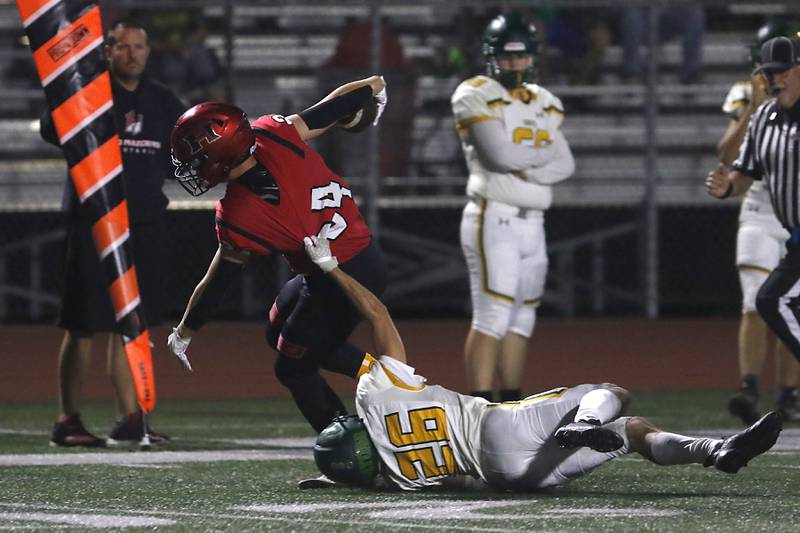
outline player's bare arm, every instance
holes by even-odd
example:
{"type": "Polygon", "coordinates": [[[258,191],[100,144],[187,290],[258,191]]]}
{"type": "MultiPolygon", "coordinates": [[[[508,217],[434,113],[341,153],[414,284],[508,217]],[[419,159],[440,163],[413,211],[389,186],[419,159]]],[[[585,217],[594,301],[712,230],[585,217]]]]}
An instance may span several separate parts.
{"type": "Polygon", "coordinates": [[[302,140],[311,139],[323,134],[343,119],[357,112],[369,103],[369,98],[377,98],[378,112],[374,120],[376,124],[385,101],[385,93],[386,83],[382,76],[375,75],[368,78],[347,83],[337,88],[313,106],[299,113],[291,115],[286,119],[296,128],[302,140]]]}
{"type": "Polygon", "coordinates": [[[330,251],[329,240],[313,236],[304,238],[306,251],[312,261],[320,267],[327,275],[331,276],[342,289],[350,300],[370,325],[372,330],[374,348],[379,355],[388,355],[402,362],[406,362],[405,350],[402,340],[386,307],[372,292],[345,272],[338,268],[338,262],[330,251]]]}
{"type": "Polygon", "coordinates": [[[211,262],[205,275],[195,288],[188,302],[181,321],[168,338],[168,347],[181,361],[188,370],[192,370],[186,354],[186,350],[195,331],[199,330],[208,318],[210,314],[217,306],[231,281],[239,272],[242,266],[249,258],[249,254],[226,245],[220,244],[211,262]]]}
{"type": "Polygon", "coordinates": [[[758,72],[751,77],[751,98],[746,106],[742,107],[738,117],[730,120],[727,128],[717,145],[717,153],[720,161],[727,165],[731,165],[735,160],[738,155],[740,147],[744,139],[747,128],[751,117],[754,112],[767,98],[766,87],[766,81],[762,73],[758,72]]]}
{"type": "Polygon", "coordinates": [[[727,165],[721,164],[716,168],[708,173],[705,184],[708,194],[719,199],[739,196],[745,193],[752,184],[754,179],[741,172],[737,171],[729,171],[727,165]]]}

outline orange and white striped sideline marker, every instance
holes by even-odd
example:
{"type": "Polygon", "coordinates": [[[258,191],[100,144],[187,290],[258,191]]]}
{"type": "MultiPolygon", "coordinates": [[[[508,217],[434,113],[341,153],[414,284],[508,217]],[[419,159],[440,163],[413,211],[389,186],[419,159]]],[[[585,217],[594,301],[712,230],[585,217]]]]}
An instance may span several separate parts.
{"type": "Polygon", "coordinates": [[[127,204],[122,176],[123,169],[119,140],[114,121],[111,85],[103,48],[103,34],[99,7],[94,0],[17,0],[17,5],[62,148],[80,201],[94,216],[92,232],[98,254],[109,283],[109,292],[135,386],[139,405],[146,414],[153,410],[156,398],[150,341],[138,286],[130,236],[127,204]]]}

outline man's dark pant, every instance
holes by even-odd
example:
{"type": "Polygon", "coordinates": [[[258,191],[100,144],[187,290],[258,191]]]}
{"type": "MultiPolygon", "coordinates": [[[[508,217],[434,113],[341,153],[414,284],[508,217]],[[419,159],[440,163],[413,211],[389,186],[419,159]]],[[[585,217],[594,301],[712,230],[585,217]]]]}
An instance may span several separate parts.
{"type": "Polygon", "coordinates": [[[796,236],[796,229],[787,243],[788,253],[780,262],[761,287],[756,298],[756,306],[759,313],[774,333],[780,338],[796,359],[800,360],[800,241],[796,236]]]}

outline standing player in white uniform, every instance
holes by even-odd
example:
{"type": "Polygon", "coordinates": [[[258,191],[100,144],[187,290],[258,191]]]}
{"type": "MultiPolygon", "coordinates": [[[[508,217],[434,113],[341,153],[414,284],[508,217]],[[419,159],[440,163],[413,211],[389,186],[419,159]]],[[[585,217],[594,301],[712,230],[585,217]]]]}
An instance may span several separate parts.
{"type": "MultiPolygon", "coordinates": [[[[306,240],[307,255],[335,281],[371,326],[376,353],[385,354],[376,359],[367,354],[360,370],[356,398],[358,416],[340,417],[320,433],[313,452],[320,471],[332,481],[367,485],[373,483],[380,472],[387,482],[408,491],[441,485],[449,481],[491,486],[498,489],[525,491],[556,485],[586,473],[611,459],[635,451],[659,465],[699,463],[733,474],[746,465],[748,461],[772,447],[782,428],[781,417],[773,411],[743,432],[726,439],[696,438],[661,431],[643,417],[618,417],[630,397],[625,389],[609,384],[552,389],[517,402],[491,403],[483,398],[459,394],[439,386],[429,385],[406,364],[404,345],[385,306],[369,290],[339,269],[326,239],[310,237],[306,240]]],[[[301,487],[324,486],[332,482],[319,479],[314,483],[301,482],[301,487]]]]}
{"type": "MultiPolygon", "coordinates": [[[[800,412],[797,405],[797,387],[800,380],[800,365],[783,344],[769,330],[757,312],[755,303],[758,290],[786,252],[785,244],[790,235],[775,216],[769,193],[762,181],[755,181],[746,194],[740,210],[736,259],[743,299],[738,345],[739,353],[740,390],[728,401],[729,412],[749,425],[760,417],[758,381],[768,353],[774,345],[776,362],[777,408],[785,420],[800,420],[800,412]]],[[[730,119],[728,128],[716,148],[722,165],[730,166],[736,158],[752,114],[767,97],[765,77],[760,73],[755,73],[750,80],[737,82],[730,90],[721,109],[730,119]]],[[[789,35],[791,26],[784,21],[770,21],[759,30],[751,50],[751,63],[755,68],[759,60],[759,51],[762,44],[773,37],[789,35]]]]}
{"type": "Polygon", "coordinates": [[[548,266],[544,226],[544,213],[552,201],[551,185],[572,176],[574,169],[574,159],[561,129],[564,113],[561,101],[546,89],[533,83],[537,45],[534,27],[512,13],[500,15],[491,21],[484,34],[483,52],[487,62],[487,73],[461,82],[450,100],[469,172],[467,191],[469,199],[462,216],[460,238],[469,273],[473,316],[465,347],[465,361],[468,383],[473,395],[491,399],[496,376],[500,384],[500,401],[518,400],[521,395],[521,380],[527,356],[527,344],[534,328],[536,309],[542,298],[548,266]]]}

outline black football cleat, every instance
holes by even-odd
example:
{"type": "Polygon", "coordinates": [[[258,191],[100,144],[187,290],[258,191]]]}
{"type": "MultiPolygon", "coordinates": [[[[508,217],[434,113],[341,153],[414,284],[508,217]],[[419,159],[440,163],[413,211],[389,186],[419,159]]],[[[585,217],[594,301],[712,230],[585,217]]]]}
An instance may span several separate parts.
{"type": "Polygon", "coordinates": [[[85,428],[79,414],[73,414],[66,418],[55,423],[51,433],[50,446],[74,447],[78,446],[87,447],[106,447],[106,441],[93,435],[85,428]]]}
{"type": "Polygon", "coordinates": [[[615,432],[602,426],[598,420],[582,420],[563,426],[556,431],[554,435],[557,442],[562,448],[570,448],[587,447],[599,452],[609,452],[614,451],[623,446],[624,442],[623,438],[615,432]]]}
{"type": "MultiPolygon", "coordinates": [[[[109,446],[114,446],[124,444],[133,444],[140,443],[144,435],[141,412],[135,412],[117,420],[114,424],[107,440],[109,446]]],[[[171,439],[166,435],[153,431],[148,425],[149,444],[158,445],[169,443],[171,439]]]]}
{"type": "Polygon", "coordinates": [[[718,470],[732,474],[737,472],[755,457],[768,451],[775,443],[782,429],[782,418],[778,412],[772,411],[764,416],[751,426],[743,431],[725,439],[721,444],[709,457],[706,463],[707,467],[713,464],[718,470]]]}
{"type": "Polygon", "coordinates": [[[744,391],[740,391],[730,398],[728,405],[728,409],[731,415],[740,419],[747,425],[753,425],[761,416],[758,406],[758,396],[744,391]]]}

